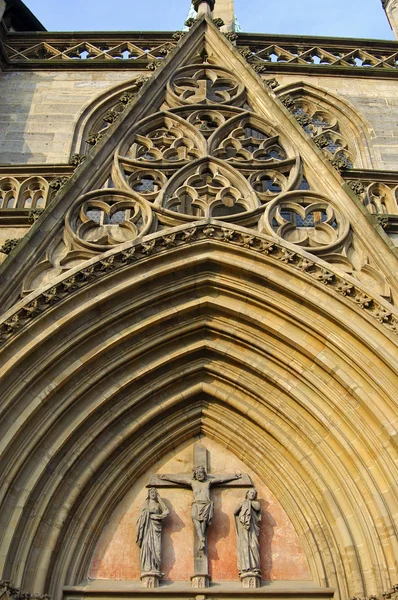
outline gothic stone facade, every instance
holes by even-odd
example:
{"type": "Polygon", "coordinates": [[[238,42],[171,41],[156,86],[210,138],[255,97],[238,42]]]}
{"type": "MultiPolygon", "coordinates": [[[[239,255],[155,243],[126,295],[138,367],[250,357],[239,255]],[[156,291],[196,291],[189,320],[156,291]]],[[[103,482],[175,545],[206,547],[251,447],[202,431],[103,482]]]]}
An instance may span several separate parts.
{"type": "Polygon", "coordinates": [[[215,516],[209,532],[209,571],[216,586],[207,590],[213,599],[257,596],[347,599],[396,596],[398,576],[398,424],[397,375],[398,358],[397,263],[398,118],[398,43],[226,33],[204,14],[184,33],[54,34],[44,31],[20,2],[0,4],[3,18],[0,47],[0,295],[1,467],[0,526],[1,595],[17,598],[33,593],[54,598],[192,597],[191,490],[170,489],[160,493],[169,512],[162,531],[164,587],[143,591],[139,585],[139,560],[132,527],[146,498],[146,486],[153,474],[190,471],[193,442],[200,437],[212,456],[212,472],[245,471],[257,487],[263,515],[259,541],[262,575],[269,582],[256,590],[241,589],[236,568],[236,545],[233,527],[234,504],[242,503],[242,489],[214,490],[215,516]]]}

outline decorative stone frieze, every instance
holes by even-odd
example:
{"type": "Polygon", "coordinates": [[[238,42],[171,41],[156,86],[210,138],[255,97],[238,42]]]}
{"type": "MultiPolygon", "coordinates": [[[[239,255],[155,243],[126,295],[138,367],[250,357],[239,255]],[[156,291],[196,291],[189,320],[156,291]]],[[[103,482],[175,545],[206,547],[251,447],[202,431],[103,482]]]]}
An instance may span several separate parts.
{"type": "Polygon", "coordinates": [[[31,320],[44,312],[73,293],[82,289],[94,280],[123,268],[129,264],[136,263],[154,255],[207,239],[229,244],[263,256],[269,260],[288,265],[312,280],[346,298],[347,300],[384,326],[394,335],[398,335],[398,316],[391,305],[368,292],[364,292],[352,277],[346,277],[339,271],[328,269],[325,263],[299,251],[295,251],[293,246],[282,245],[275,239],[262,235],[247,233],[214,221],[210,223],[204,223],[178,228],[173,232],[156,236],[148,240],[138,241],[132,246],[121,250],[103,258],[99,257],[79,271],[46,289],[33,300],[28,301],[17,313],[0,324],[0,344],[3,344],[24,327],[30,324],[31,320]]]}
{"type": "MultiPolygon", "coordinates": [[[[147,33],[127,38],[124,34],[107,34],[103,40],[89,34],[76,32],[68,38],[67,34],[49,33],[44,40],[28,34],[20,35],[15,33],[4,40],[5,58],[10,65],[24,64],[28,63],[50,69],[57,63],[57,68],[70,68],[73,61],[73,69],[84,68],[85,63],[90,62],[92,69],[103,69],[102,61],[117,63],[134,64],[134,68],[145,71],[149,62],[155,61],[164,54],[164,48],[170,44],[175,45],[187,32],[180,31],[173,34],[162,35],[147,33]]],[[[363,45],[359,42],[348,40],[343,44],[339,39],[329,39],[327,46],[320,44],[318,38],[301,39],[298,46],[296,36],[285,36],[283,41],[277,38],[273,39],[268,36],[259,36],[239,33],[238,47],[250,47],[254,57],[266,64],[267,70],[292,71],[305,73],[309,70],[316,72],[333,72],[356,76],[360,71],[362,77],[393,76],[397,68],[398,53],[394,42],[383,41],[382,43],[368,41],[363,45]]],[[[236,32],[225,32],[232,35],[236,32]]]]}

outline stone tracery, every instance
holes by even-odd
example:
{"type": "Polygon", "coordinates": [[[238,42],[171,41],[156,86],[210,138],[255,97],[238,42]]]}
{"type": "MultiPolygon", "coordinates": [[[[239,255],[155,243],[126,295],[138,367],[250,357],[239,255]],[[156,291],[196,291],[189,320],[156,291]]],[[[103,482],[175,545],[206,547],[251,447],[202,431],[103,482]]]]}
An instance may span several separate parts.
{"type": "Polygon", "coordinates": [[[79,203],[68,211],[65,221],[65,239],[69,241],[71,247],[78,247],[93,251],[105,250],[113,246],[124,242],[133,240],[149,231],[152,220],[152,214],[145,202],[138,198],[131,197],[119,192],[111,193],[107,190],[99,190],[86,195],[83,203],[79,203]]]}
{"type": "MultiPolygon", "coordinates": [[[[258,210],[279,192],[291,189],[298,185],[300,178],[299,159],[291,145],[261,119],[241,108],[230,106],[221,109],[215,105],[210,105],[204,109],[195,104],[191,107],[177,107],[158,113],[138,127],[131,141],[121,145],[116,153],[112,177],[117,186],[127,190],[133,190],[152,203],[152,207],[161,223],[174,224],[196,218],[213,217],[239,221],[241,214],[258,210]],[[164,210],[174,213],[165,219],[164,210]]],[[[258,217],[250,224],[255,225],[258,217]]],[[[241,104],[246,100],[242,95],[241,104]]]]}
{"type": "Polygon", "coordinates": [[[167,85],[167,100],[171,105],[198,104],[220,104],[241,105],[245,97],[245,86],[230,72],[223,68],[212,65],[196,64],[198,65],[190,65],[176,70],[167,85]]]}
{"type": "MultiPolygon", "coordinates": [[[[289,280],[296,269],[304,287],[309,290],[324,287],[331,302],[339,293],[343,296],[339,305],[351,303],[354,312],[361,308],[366,317],[371,317],[378,328],[381,322],[388,333],[396,332],[396,322],[387,304],[380,304],[350,278],[346,280],[339,275],[339,270],[324,264],[324,260],[336,261],[336,255],[345,268],[350,269],[348,256],[357,269],[360,261],[349,248],[353,235],[347,219],[342,219],[337,206],[328,198],[300,190],[303,173],[299,156],[276,131],[271,131],[262,138],[248,136],[242,140],[237,123],[247,118],[242,97],[241,106],[203,103],[201,107],[187,104],[177,108],[170,104],[160,124],[169,118],[179,131],[153,138],[137,124],[131,127],[131,136],[121,148],[111,176],[119,189],[112,189],[79,198],[69,216],[70,236],[66,222],[64,229],[64,254],[57,264],[58,274],[72,266],[77,267],[72,274],[46,286],[41,300],[27,300],[21,312],[22,329],[29,314],[39,314],[45,305],[50,313],[58,302],[73,301],[82,284],[91,286],[100,273],[107,280],[119,270],[135,269],[135,264],[145,272],[148,262],[159,254],[159,262],[167,263],[177,247],[185,245],[187,256],[199,239],[205,240],[203,246],[233,247],[232,262],[240,252],[256,260],[267,258],[265,283],[269,276],[271,261],[278,262],[276,272],[283,272],[289,280]],[[259,150],[257,140],[272,139],[272,135],[284,154],[263,160],[252,155],[259,150]],[[203,213],[221,221],[217,223],[192,223],[203,213]],[[140,154],[138,137],[132,137],[140,132],[149,141],[140,154]],[[192,224],[170,232],[166,227],[190,220],[192,224]],[[266,221],[270,228],[268,236],[255,233],[266,221]],[[197,195],[190,204],[183,195],[192,189],[197,195]],[[243,212],[226,215],[225,209],[243,208],[243,212]],[[161,160],[149,152],[154,148],[162,154],[161,160]],[[243,156],[228,156],[229,147],[243,156]],[[105,256],[96,258],[103,250],[109,250],[105,256]],[[228,220],[241,226],[237,227],[223,222],[228,220]],[[344,226],[348,226],[348,235],[344,237],[344,226]],[[126,240],[124,247],[112,249],[126,240]],[[93,260],[80,267],[89,257],[93,260]],[[176,196],[178,203],[171,205],[176,196]],[[221,149],[225,155],[216,154],[221,149]],[[318,254],[323,260],[310,254],[318,254]]],[[[8,322],[6,331],[15,332],[20,325],[15,319],[8,322]]],[[[287,326],[282,329],[282,350],[286,345],[287,326]]],[[[236,268],[239,289],[244,269],[236,268]]],[[[328,389],[330,360],[326,357],[328,377],[324,389],[328,389]]],[[[297,319],[301,318],[301,308],[306,299],[298,305],[297,319]]],[[[160,328],[164,331],[164,321],[159,318],[160,328]]],[[[284,295],[290,300],[291,290],[284,295]]],[[[329,342],[334,335],[324,336],[329,342]]],[[[50,248],[52,257],[57,253],[50,248]]],[[[313,364],[318,364],[319,354],[313,364]]]]}
{"type": "Polygon", "coordinates": [[[320,147],[328,158],[332,159],[335,157],[344,157],[346,164],[346,168],[352,166],[355,159],[355,153],[348,140],[347,132],[343,133],[337,116],[333,114],[323,107],[317,106],[314,102],[307,98],[300,98],[294,101],[291,111],[318,147],[320,147]]]}
{"type": "MultiPolygon", "coordinates": [[[[344,265],[344,270],[353,273],[368,265],[365,259],[360,268],[351,248],[353,238],[349,223],[331,201],[302,188],[303,167],[297,151],[288,139],[262,118],[248,109],[246,88],[232,72],[212,64],[205,63],[185,66],[176,70],[168,82],[164,109],[137,123],[116,150],[110,180],[114,188],[91,192],[89,201],[84,195],[69,211],[65,221],[61,255],[45,260],[36,268],[53,271],[54,275],[67,268],[71,257],[79,256],[84,260],[113,246],[155,231],[204,218],[214,218],[243,225],[307,249],[329,261],[344,265]]],[[[311,100],[295,98],[293,108],[296,118],[308,117],[304,125],[315,142],[325,152],[351,162],[351,155],[336,118],[311,100]]],[[[31,289],[31,283],[24,288],[31,289]]]]}
{"type": "Polygon", "coordinates": [[[281,195],[269,203],[261,222],[260,229],[269,234],[274,235],[309,250],[313,254],[325,254],[325,252],[335,252],[342,249],[348,238],[350,231],[349,222],[330,201],[312,192],[296,192],[281,195]]]}

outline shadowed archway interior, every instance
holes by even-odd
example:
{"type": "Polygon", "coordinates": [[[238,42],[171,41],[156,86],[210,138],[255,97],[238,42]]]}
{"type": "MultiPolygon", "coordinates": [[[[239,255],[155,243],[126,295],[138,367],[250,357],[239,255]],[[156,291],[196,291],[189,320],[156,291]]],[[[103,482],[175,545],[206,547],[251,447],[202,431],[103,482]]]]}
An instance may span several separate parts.
{"type": "Polygon", "coordinates": [[[395,530],[396,492],[393,480],[394,443],[388,431],[394,418],[394,347],[383,327],[342,296],[310,280],[310,276],[285,264],[274,265],[269,257],[208,239],[180,250],[172,248],[91,282],[90,303],[84,289],[70,296],[17,335],[4,351],[3,387],[9,418],[2,432],[2,470],[7,482],[2,499],[2,552],[6,576],[27,588],[59,594],[63,585],[76,585],[86,578],[93,551],[107,521],[132,484],[163,454],[194,435],[205,434],[249,464],[275,495],[297,531],[315,582],[335,588],[340,597],[388,585],[386,565],[393,570],[397,554],[391,530],[395,530]],[[13,536],[6,535],[10,522],[16,523],[13,536]]]}

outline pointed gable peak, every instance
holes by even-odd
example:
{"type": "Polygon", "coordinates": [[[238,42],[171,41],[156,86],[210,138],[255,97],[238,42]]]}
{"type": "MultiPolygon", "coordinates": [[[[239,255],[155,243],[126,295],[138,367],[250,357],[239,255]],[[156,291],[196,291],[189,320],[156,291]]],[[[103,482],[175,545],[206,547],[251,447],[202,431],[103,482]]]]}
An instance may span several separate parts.
{"type": "Polygon", "coordinates": [[[272,240],[282,241],[297,253],[309,252],[331,269],[335,265],[352,274],[358,271],[358,260],[350,262],[356,251],[365,258],[367,277],[378,278],[383,294],[389,293],[377,271],[386,268],[385,256],[381,265],[373,230],[350,194],[343,188],[341,179],[320,150],[254,70],[218,30],[207,15],[202,15],[123,112],[30,232],[19,249],[3,268],[3,280],[11,295],[3,300],[3,306],[16,301],[18,294],[34,292],[72,268],[122,244],[133,243],[157,232],[207,219],[214,219],[247,228],[248,233],[255,231],[272,240]],[[303,173],[310,185],[302,188],[303,173]],[[104,188],[103,183],[112,182],[104,188]]]}

